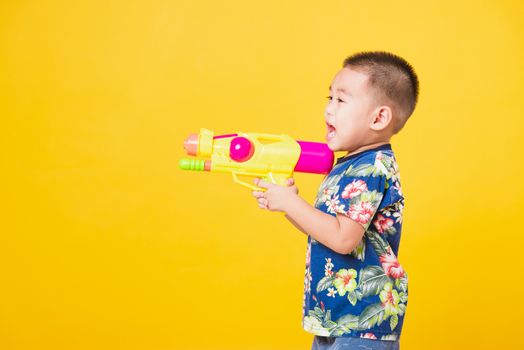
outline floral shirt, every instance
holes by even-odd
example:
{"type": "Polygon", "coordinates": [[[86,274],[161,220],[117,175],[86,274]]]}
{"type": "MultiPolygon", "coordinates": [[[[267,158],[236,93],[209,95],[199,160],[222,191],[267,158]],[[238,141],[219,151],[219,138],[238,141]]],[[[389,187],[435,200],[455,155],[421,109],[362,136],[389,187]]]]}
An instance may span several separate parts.
{"type": "Polygon", "coordinates": [[[373,149],[340,158],[322,183],[315,201],[316,208],[331,215],[345,215],[364,227],[365,231],[363,239],[351,254],[340,254],[335,252],[309,236],[306,264],[303,318],[303,327],[307,331],[319,336],[358,337],[386,340],[398,340],[400,335],[408,298],[407,275],[397,259],[400,240],[404,199],[401,189],[398,168],[390,145],[386,144],[373,149]]]}

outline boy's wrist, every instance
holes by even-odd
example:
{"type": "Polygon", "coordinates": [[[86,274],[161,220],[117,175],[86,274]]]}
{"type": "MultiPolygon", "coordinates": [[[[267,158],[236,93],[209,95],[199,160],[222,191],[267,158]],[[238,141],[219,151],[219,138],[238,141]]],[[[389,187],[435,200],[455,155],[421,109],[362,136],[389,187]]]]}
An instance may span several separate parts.
{"type": "Polygon", "coordinates": [[[302,199],[298,194],[294,193],[290,196],[290,197],[288,201],[286,203],[284,209],[283,207],[283,212],[288,216],[292,216],[294,212],[294,210],[299,204],[302,199]]]}

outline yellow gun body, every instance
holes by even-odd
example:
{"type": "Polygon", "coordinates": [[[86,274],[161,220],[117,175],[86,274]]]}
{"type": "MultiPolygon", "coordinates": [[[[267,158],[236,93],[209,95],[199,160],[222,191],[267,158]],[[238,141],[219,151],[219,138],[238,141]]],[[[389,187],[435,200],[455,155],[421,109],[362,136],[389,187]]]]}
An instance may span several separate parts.
{"type": "Polygon", "coordinates": [[[265,190],[243,180],[239,177],[259,178],[276,184],[285,185],[288,178],[292,177],[293,172],[301,153],[301,147],[293,138],[287,135],[281,135],[258,133],[246,133],[240,132],[236,134],[215,136],[211,130],[201,128],[198,135],[192,134],[186,141],[184,146],[188,154],[205,158],[204,160],[192,159],[182,159],[179,166],[185,170],[204,170],[214,172],[227,172],[231,173],[235,182],[254,190],[265,190]]]}

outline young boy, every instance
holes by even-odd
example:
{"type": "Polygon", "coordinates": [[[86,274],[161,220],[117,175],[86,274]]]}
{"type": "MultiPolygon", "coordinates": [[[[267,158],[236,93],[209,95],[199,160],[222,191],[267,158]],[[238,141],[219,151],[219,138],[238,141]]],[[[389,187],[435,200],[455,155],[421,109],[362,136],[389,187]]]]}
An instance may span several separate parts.
{"type": "Polygon", "coordinates": [[[401,189],[398,169],[389,139],[400,131],[415,108],[418,96],[418,78],[412,67],[402,58],[387,52],[362,52],[349,57],[344,61],[343,68],[335,75],[329,88],[329,101],[325,110],[326,138],[329,148],[334,151],[347,151],[346,155],[338,159],[335,165],[320,187],[313,207],[300,197],[292,179],[288,179],[288,186],[281,186],[255,179],[255,183],[267,191],[253,191],[261,209],[284,212],[289,221],[308,236],[303,323],[304,330],[315,334],[312,349],[337,349],[341,347],[375,349],[397,349],[407,303],[407,275],[397,259],[400,240],[404,199],[401,189]]]}

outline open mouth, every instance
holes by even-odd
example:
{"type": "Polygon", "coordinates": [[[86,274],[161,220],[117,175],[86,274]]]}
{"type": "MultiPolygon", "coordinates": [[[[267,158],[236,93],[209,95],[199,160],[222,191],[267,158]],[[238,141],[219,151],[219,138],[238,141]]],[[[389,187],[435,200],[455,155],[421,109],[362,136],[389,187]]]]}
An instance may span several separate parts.
{"type": "Polygon", "coordinates": [[[326,123],[327,129],[326,139],[329,141],[331,139],[336,135],[336,131],[335,127],[328,123],[326,123]]]}

